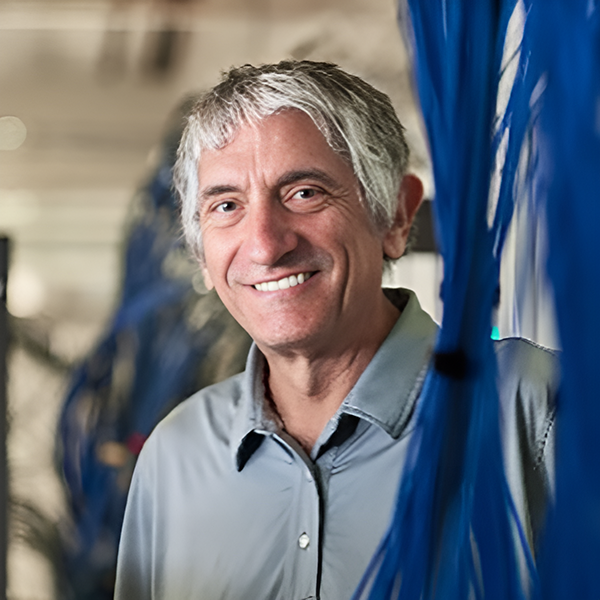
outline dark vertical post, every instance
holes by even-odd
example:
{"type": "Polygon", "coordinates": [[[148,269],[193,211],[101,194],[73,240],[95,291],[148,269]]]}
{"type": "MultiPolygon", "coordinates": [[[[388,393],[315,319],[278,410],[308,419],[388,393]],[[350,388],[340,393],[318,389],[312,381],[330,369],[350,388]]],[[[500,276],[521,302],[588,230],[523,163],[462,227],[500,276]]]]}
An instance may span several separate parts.
{"type": "Polygon", "coordinates": [[[9,240],[5,237],[0,237],[0,600],[6,600],[7,576],[8,517],[8,476],[6,443],[7,427],[7,360],[8,338],[8,316],[6,304],[6,295],[8,274],[9,240]]]}

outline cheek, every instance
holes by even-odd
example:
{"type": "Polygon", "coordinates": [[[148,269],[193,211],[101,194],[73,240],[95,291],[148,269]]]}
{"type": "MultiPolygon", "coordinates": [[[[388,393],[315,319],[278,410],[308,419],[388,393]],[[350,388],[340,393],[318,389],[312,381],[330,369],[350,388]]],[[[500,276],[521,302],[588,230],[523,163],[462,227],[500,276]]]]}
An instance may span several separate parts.
{"type": "Polygon", "coordinates": [[[354,272],[355,277],[362,279],[365,285],[369,286],[380,286],[383,269],[383,253],[382,240],[374,235],[370,234],[362,237],[356,237],[356,242],[354,246],[354,272]]]}
{"type": "Polygon", "coordinates": [[[218,292],[222,282],[226,275],[226,267],[224,258],[226,255],[223,247],[217,243],[213,236],[207,236],[204,241],[203,263],[201,267],[205,282],[208,289],[216,288],[218,292]]]}
{"type": "Polygon", "coordinates": [[[232,234],[225,230],[217,228],[206,227],[202,234],[204,263],[203,270],[208,272],[212,278],[213,284],[218,285],[218,280],[222,277],[226,271],[228,262],[230,262],[230,258],[235,252],[234,239],[232,234]]]}
{"type": "Polygon", "coordinates": [[[204,281],[204,283],[207,289],[210,290],[214,289],[215,287],[213,280],[208,269],[205,265],[206,265],[206,261],[204,256],[204,262],[202,266],[201,265],[201,270],[204,281]]]}

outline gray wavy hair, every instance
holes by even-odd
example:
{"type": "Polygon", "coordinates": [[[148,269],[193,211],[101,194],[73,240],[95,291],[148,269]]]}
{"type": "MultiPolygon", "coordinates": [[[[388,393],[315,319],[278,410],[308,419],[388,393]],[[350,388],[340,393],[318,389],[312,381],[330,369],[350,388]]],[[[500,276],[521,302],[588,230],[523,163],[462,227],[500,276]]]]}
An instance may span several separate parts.
{"type": "Polygon", "coordinates": [[[232,139],[241,125],[255,123],[282,110],[297,109],[307,114],[324,136],[330,147],[350,165],[362,188],[363,197],[373,223],[381,229],[391,226],[397,209],[399,187],[408,165],[409,150],[404,137],[404,130],[388,97],[361,79],[342,70],[332,63],[285,60],[279,63],[258,66],[246,65],[227,71],[219,84],[201,96],[188,116],[174,168],[174,184],[180,199],[183,230],[188,244],[198,260],[203,261],[201,229],[198,211],[198,164],[203,150],[224,148],[232,139]]]}

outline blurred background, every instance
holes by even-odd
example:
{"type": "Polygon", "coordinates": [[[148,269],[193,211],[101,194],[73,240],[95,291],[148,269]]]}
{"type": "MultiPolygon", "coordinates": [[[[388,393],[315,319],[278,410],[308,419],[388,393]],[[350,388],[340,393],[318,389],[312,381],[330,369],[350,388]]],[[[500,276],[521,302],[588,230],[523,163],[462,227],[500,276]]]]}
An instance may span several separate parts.
{"type": "MultiPolygon", "coordinates": [[[[412,149],[412,169],[424,178],[429,199],[433,194],[426,149],[391,0],[0,0],[0,234],[10,237],[8,300],[11,334],[8,361],[8,447],[11,500],[8,569],[8,597],[15,600],[48,600],[56,598],[109,598],[119,517],[135,455],[157,419],[192,390],[241,368],[247,340],[227,319],[216,300],[205,293],[180,244],[167,174],[180,126],[182,101],[216,82],[220,71],[234,65],[276,61],[290,57],[333,61],[387,92],[397,107],[412,149]],[[182,375],[185,384],[170,383],[161,399],[140,384],[153,365],[182,375]],[[157,340],[170,358],[181,357],[174,371],[162,355],[140,356],[142,340],[157,340]],[[180,322],[186,327],[176,338],[166,336],[180,322]],[[154,298],[150,305],[138,302],[141,296],[154,298]]],[[[393,284],[416,288],[425,308],[439,321],[438,287],[442,268],[432,246],[427,208],[415,250],[390,276],[393,284]]]]}

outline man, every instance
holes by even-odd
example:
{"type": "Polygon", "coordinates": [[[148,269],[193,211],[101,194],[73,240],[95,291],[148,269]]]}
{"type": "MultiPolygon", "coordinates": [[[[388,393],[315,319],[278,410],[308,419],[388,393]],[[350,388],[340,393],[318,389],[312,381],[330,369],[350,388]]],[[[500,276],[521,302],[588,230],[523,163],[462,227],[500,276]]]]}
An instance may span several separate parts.
{"type": "MultiPolygon", "coordinates": [[[[349,599],[388,524],[408,446],[414,413],[438,328],[420,307],[415,295],[405,290],[381,290],[381,275],[386,260],[396,260],[404,253],[411,224],[422,197],[421,181],[406,172],[408,153],[400,124],[387,97],[359,79],[328,63],[291,62],[234,69],[194,107],[182,140],[176,172],[185,234],[199,261],[208,287],[214,287],[229,310],[254,339],[245,373],[202,391],[181,405],[157,427],[140,456],[129,497],[120,550],[116,597],[122,600],[150,599],[349,599]]],[[[527,526],[535,529],[550,482],[545,460],[550,443],[551,408],[548,393],[552,364],[548,355],[523,342],[512,342],[499,350],[507,455],[512,459],[509,479],[519,493],[518,506],[527,526]]]]}

